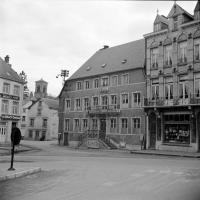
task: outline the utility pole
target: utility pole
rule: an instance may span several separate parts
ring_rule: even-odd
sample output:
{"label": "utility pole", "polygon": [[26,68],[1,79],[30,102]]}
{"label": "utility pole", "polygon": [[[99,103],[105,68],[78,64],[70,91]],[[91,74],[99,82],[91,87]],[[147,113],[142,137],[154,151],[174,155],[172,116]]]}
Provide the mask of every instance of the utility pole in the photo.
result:
{"label": "utility pole", "polygon": [[56,78],[59,78],[59,76],[62,77],[63,81],[63,85],[64,87],[65,79],[65,78],[69,76],[69,70],[61,70],[61,73],[56,76]]}

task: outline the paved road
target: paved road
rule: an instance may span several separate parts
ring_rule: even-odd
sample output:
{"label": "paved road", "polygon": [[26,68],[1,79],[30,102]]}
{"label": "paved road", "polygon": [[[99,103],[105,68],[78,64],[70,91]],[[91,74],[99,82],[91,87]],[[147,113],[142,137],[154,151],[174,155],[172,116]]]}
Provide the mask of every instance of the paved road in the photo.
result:
{"label": "paved road", "polygon": [[[33,144],[42,151],[34,151],[16,155],[15,168],[21,165],[32,166],[40,166],[44,170],[40,173],[21,178],[0,183],[0,199],[3,200],[67,200],[145,200],[200,200],[200,160],[198,159],[138,155],[123,153],[118,153],[93,151],[84,151],[72,150],[62,147],[58,147],[54,144],[40,142]],[[3,157],[5,163],[8,157]]]}

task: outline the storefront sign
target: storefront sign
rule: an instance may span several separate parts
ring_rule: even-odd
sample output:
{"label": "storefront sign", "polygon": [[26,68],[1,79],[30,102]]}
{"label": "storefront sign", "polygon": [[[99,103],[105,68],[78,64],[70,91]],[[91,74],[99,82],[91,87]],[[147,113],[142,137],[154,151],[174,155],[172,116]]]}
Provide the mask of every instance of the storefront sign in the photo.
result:
{"label": "storefront sign", "polygon": [[15,96],[6,94],[0,93],[0,97],[2,98],[16,100],[20,100],[19,96]]}
{"label": "storefront sign", "polygon": [[21,117],[19,116],[6,114],[2,114],[1,117],[2,120],[20,120]]}

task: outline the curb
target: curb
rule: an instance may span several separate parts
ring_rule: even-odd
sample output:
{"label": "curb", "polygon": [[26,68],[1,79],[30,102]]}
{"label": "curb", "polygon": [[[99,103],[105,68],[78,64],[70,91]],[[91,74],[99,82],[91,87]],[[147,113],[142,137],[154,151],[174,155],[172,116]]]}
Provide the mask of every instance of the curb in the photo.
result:
{"label": "curb", "polygon": [[193,155],[179,154],[173,154],[158,152],[159,153],[148,152],[144,152],[130,151],[131,154],[139,154],[148,155],[163,156],[179,157],[196,158],[200,158],[200,155]]}
{"label": "curb", "polygon": [[12,174],[3,176],[0,176],[0,182],[3,181],[10,180],[8,179],[13,179],[25,176],[36,173],[41,172],[41,168],[39,166],[38,168],[34,168],[34,169],[27,170]]}

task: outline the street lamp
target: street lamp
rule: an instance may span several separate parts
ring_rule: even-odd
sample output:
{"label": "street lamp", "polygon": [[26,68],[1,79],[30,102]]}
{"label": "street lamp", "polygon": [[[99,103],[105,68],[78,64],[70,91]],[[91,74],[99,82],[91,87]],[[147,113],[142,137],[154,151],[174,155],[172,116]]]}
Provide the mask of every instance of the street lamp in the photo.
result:
{"label": "street lamp", "polygon": [[65,82],[65,78],[69,76],[69,70],[61,70],[61,73],[56,76],[56,78],[59,78],[60,75],[63,79],[63,86]]}

